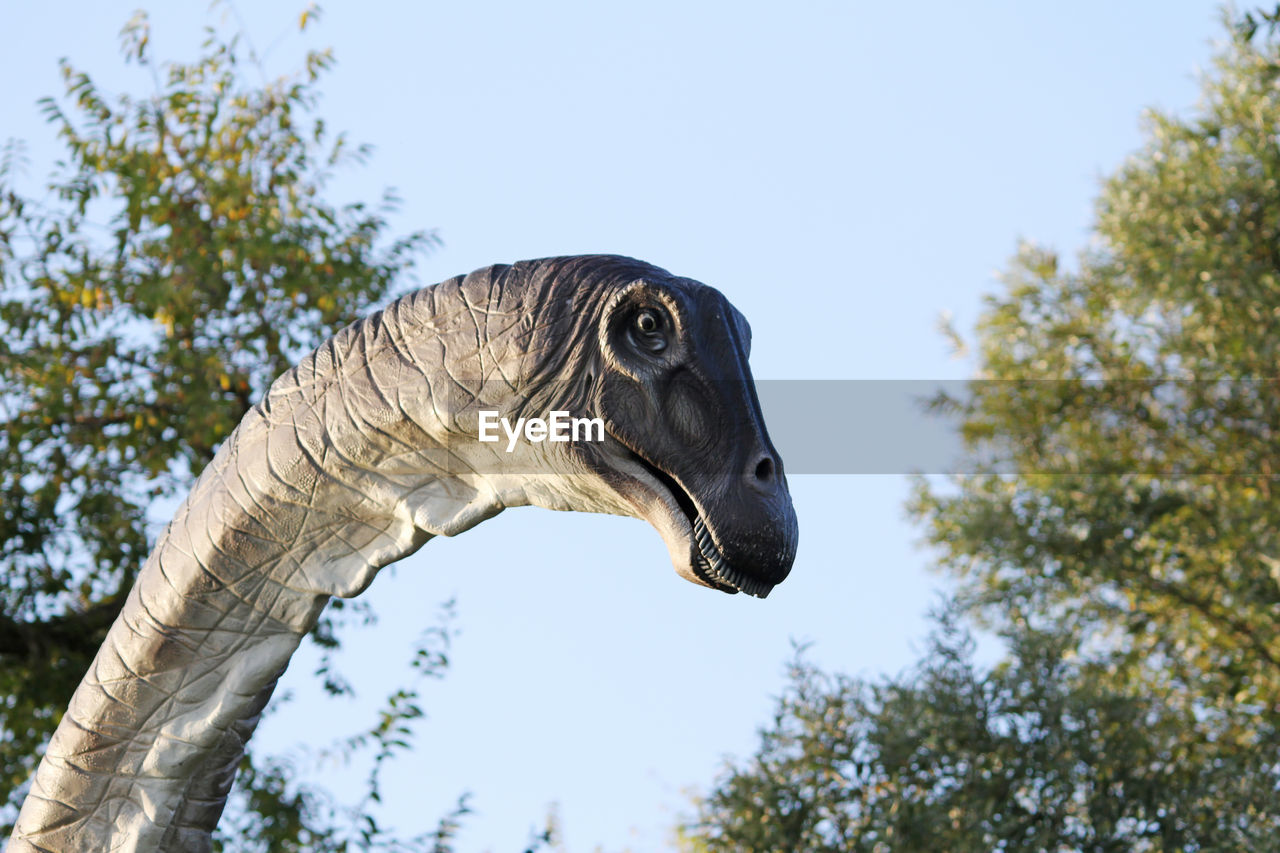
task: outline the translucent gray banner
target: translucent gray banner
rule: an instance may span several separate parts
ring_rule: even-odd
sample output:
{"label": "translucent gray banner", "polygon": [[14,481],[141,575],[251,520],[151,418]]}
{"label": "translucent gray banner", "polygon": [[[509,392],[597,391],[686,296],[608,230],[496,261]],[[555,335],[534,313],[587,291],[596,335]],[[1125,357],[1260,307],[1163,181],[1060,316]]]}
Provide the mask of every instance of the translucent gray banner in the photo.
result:
{"label": "translucent gray banner", "polygon": [[875,380],[761,380],[755,385],[771,438],[783,460],[787,474],[927,474],[960,473],[976,467],[966,455],[957,421],[941,413],[928,411],[928,401],[943,392],[957,398],[967,397],[966,382]]}
{"label": "translucent gray banner", "polygon": [[[1167,476],[1216,475],[1271,476],[1275,425],[1280,425],[1280,380],[1187,381],[763,380],[754,385],[768,432],[789,474],[962,474],[979,472],[1093,475],[1140,473]],[[713,381],[682,373],[676,377],[611,378],[602,383],[545,383],[530,391],[484,382],[458,382],[449,392],[447,410],[462,426],[457,435],[480,435],[490,455],[466,463],[487,471],[515,473],[532,458],[517,451],[527,443],[596,441],[629,435],[631,448],[643,457],[659,447],[683,447],[686,454],[728,456],[755,436],[751,389],[739,381]],[[961,430],[974,411],[996,411],[999,428],[971,448],[966,447]],[[446,449],[441,465],[450,468],[452,447]],[[517,400],[510,412],[501,409],[503,400]]]}
{"label": "translucent gray banner", "polygon": [[[770,434],[790,474],[963,474],[976,472],[1081,475],[1230,476],[1271,477],[1280,421],[1280,380],[958,380],[954,381],[844,380],[775,380],[756,383]],[[960,430],[975,400],[1000,412],[1000,430],[977,445],[985,459],[965,447]]]}

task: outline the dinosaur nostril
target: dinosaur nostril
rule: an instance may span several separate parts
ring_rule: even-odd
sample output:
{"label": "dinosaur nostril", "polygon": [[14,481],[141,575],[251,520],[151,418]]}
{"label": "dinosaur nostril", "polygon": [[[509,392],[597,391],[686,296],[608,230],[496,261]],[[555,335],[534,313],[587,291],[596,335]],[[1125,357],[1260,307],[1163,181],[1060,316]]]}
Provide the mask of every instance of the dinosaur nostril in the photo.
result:
{"label": "dinosaur nostril", "polygon": [[769,482],[773,477],[773,463],[772,459],[766,456],[757,465],[755,471],[756,480],[763,483]]}

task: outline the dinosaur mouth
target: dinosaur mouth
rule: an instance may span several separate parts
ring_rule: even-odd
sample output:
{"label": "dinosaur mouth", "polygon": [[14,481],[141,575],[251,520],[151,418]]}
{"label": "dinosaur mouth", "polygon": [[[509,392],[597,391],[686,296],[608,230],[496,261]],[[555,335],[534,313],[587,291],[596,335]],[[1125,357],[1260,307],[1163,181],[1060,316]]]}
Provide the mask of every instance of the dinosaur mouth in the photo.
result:
{"label": "dinosaur mouth", "polygon": [[669,492],[689,524],[692,535],[692,571],[706,585],[730,594],[741,592],[763,599],[769,594],[774,584],[750,576],[729,564],[716,545],[704,519],[693,500],[674,478],[650,463],[638,454],[632,452],[633,459]]}

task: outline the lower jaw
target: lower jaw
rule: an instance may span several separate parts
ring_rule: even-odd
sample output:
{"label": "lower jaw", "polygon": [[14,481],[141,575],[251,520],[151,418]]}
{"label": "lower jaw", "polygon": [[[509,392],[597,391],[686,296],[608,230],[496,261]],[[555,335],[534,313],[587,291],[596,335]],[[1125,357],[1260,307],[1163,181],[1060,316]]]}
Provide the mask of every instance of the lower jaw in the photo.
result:
{"label": "lower jaw", "polygon": [[705,525],[692,500],[675,479],[634,451],[630,451],[631,458],[665,487],[686,517],[692,520],[694,551],[691,562],[694,575],[707,586],[729,593],[743,592],[763,600],[776,584],[751,577],[727,564],[715,546]]}
{"label": "lower jaw", "polygon": [[765,599],[775,584],[751,577],[727,564],[719,554],[702,519],[699,517],[694,521],[693,528],[696,551],[693,556],[692,567],[695,575],[707,585],[728,593],[741,592],[761,599]]}

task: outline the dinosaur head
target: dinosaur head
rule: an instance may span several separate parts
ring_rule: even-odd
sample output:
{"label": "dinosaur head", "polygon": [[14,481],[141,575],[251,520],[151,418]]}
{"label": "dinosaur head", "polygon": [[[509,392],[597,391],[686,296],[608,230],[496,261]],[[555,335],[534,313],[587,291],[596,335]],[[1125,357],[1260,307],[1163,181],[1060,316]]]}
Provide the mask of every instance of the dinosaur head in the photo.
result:
{"label": "dinosaur head", "polygon": [[768,437],[748,365],[750,330],[745,319],[718,291],[689,279],[649,274],[615,290],[598,319],[598,344],[604,376],[597,389],[596,409],[617,446],[605,449],[604,460],[611,469],[610,481],[664,537],[677,572],[693,582],[732,593],[742,591],[762,598],[788,575],[797,548],[797,523],[780,457]]}
{"label": "dinosaur head", "polygon": [[[408,424],[444,419],[451,434],[443,446],[454,476],[431,480],[415,497],[414,523],[428,533],[456,534],[508,507],[531,504],[553,509],[629,515],[648,521],[662,536],[678,573],[695,584],[763,597],[787,576],[796,553],[797,523],[781,460],[766,431],[749,366],[750,330],[745,319],[717,290],[633,259],[608,254],[540,259],[487,268],[420,292],[414,299],[430,300],[433,307],[415,340],[415,362],[444,364]],[[547,419],[557,415],[596,422],[581,439],[551,438]],[[540,433],[519,429],[541,420]],[[464,305],[467,310],[439,310],[448,305]]]}
{"label": "dinosaur head", "polygon": [[[716,289],[628,258],[596,256],[556,260],[535,289],[540,313],[534,325],[557,343],[532,348],[554,365],[555,387],[567,389],[554,403],[542,398],[539,407],[557,406],[603,420],[605,440],[558,446],[594,484],[586,490],[611,496],[596,508],[637,516],[651,523],[664,538],[677,573],[692,582],[731,593],[741,591],[762,598],[789,574],[798,540],[797,523],[781,460],[767,434],[749,367],[750,329],[744,317]],[[579,485],[574,502],[556,507],[580,509],[590,504]]]}

